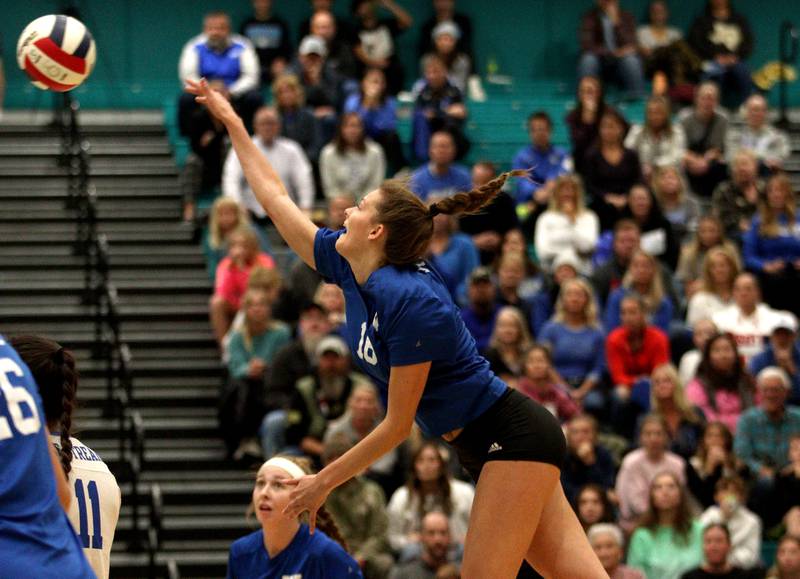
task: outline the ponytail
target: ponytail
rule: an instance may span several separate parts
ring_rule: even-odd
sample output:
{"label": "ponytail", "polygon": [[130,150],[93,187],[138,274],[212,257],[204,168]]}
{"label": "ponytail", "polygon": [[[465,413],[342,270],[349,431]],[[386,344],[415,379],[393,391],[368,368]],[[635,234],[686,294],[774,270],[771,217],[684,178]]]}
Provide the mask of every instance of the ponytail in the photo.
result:
{"label": "ponytail", "polygon": [[429,213],[432,217],[438,214],[454,215],[461,214],[475,214],[492,202],[502,189],[509,177],[529,177],[529,172],[523,168],[511,171],[505,172],[488,182],[468,192],[460,192],[446,198],[433,203],[429,207]]}

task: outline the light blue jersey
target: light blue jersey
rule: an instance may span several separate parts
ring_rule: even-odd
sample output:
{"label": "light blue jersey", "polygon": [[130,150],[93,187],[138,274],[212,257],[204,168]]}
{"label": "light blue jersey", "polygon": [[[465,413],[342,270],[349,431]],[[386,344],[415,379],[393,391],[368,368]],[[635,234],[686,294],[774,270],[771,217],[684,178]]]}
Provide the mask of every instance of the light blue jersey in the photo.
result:
{"label": "light blue jersey", "polygon": [[346,338],[359,366],[377,384],[385,405],[387,404],[390,367],[432,362],[430,373],[417,412],[416,421],[428,436],[438,436],[465,425],[482,414],[505,392],[507,386],[490,371],[488,362],[478,354],[474,340],[464,325],[459,312],[439,274],[426,261],[407,268],[385,266],[372,273],[364,285],[357,284],[348,262],[335,250],[335,244],[341,233],[322,228],[316,234],[314,252],[316,268],[325,278],[341,287],[345,295],[347,318]]}
{"label": "light blue jersey", "polygon": [[95,578],[81,551],[81,546],[58,500],[52,464],[50,459],[47,440],[43,432],[45,417],[36,385],[27,367],[0,335],[0,561],[0,579],[11,579],[57,577],[61,579]]}

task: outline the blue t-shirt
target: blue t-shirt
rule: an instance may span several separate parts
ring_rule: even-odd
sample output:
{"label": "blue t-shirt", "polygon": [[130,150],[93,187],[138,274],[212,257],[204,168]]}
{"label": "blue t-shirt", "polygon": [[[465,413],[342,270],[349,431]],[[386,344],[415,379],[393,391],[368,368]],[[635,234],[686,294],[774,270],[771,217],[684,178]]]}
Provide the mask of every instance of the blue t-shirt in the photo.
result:
{"label": "blue t-shirt", "polygon": [[599,381],[605,368],[605,338],[603,332],[598,328],[585,326],[577,330],[569,327],[565,324],[552,320],[545,325],[538,337],[539,342],[549,344],[551,349],[554,366],[561,376],[573,386],[578,385],[587,378]]}
{"label": "blue t-shirt", "polygon": [[95,576],[82,552],[82,548],[58,500],[52,464],[49,456],[48,439],[43,432],[45,417],[36,385],[27,367],[0,335],[0,561],[0,578],[40,577],[57,577],[61,579],[94,578]]}
{"label": "blue t-shirt", "polygon": [[415,171],[412,175],[410,182],[410,189],[419,196],[421,200],[427,201],[429,197],[447,197],[459,192],[471,191],[472,183],[469,171],[461,165],[453,164],[444,175],[434,175],[430,169],[430,165],[426,164]]}
{"label": "blue t-shirt", "polygon": [[515,203],[522,204],[532,200],[534,193],[548,181],[556,178],[569,172],[572,168],[571,160],[568,153],[560,147],[552,146],[544,151],[535,148],[530,144],[518,151],[513,160],[512,169],[529,169],[530,179],[517,179],[515,191]]}
{"label": "blue t-shirt", "polygon": [[227,579],[282,579],[288,577],[295,579],[337,579],[344,578],[361,579],[362,575],[358,564],[341,546],[318,529],[312,536],[307,525],[303,524],[289,545],[274,558],[270,557],[264,545],[263,531],[259,530],[237,540],[231,545],[228,566]]}
{"label": "blue t-shirt", "polygon": [[336,241],[343,231],[334,232],[323,228],[316,233],[314,252],[316,268],[327,280],[340,286],[345,294],[347,317],[347,339],[358,365],[376,383],[386,406],[391,367],[432,362],[428,380],[417,410],[416,422],[428,436],[438,436],[465,425],[482,414],[505,392],[507,386],[491,372],[488,362],[478,354],[474,340],[465,327],[459,312],[439,274],[424,261],[410,267],[385,266],[373,272],[362,287],[357,283],[348,262],[335,250]]}

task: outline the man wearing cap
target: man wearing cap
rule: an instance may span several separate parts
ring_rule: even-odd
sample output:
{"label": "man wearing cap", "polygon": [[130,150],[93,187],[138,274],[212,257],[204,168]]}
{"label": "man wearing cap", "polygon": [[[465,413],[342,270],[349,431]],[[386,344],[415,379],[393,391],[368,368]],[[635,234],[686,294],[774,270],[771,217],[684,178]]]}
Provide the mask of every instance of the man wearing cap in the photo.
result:
{"label": "man wearing cap", "polygon": [[461,309],[461,316],[467,328],[475,340],[478,351],[483,351],[487,347],[492,332],[499,307],[496,298],[496,288],[492,279],[492,272],[489,267],[479,266],[470,275],[467,291],[468,305]]}
{"label": "man wearing cap", "polygon": [[345,35],[337,34],[337,20],[329,10],[317,10],[310,19],[310,34],[322,38],[325,42],[327,50],[326,65],[333,69],[341,78],[357,79],[357,68],[352,46]]}
{"label": "man wearing cap", "polygon": [[800,404],[800,356],[800,348],[797,343],[798,322],[793,313],[782,311],[777,314],[771,332],[769,342],[764,351],[757,355],[751,360],[749,370],[752,375],[757,375],[760,371],[769,366],[777,366],[784,370],[789,376],[792,385],[788,402],[795,405]]}
{"label": "man wearing cap", "polygon": [[311,108],[315,115],[323,124],[323,135],[326,142],[332,137],[336,122],[336,116],[341,107],[343,99],[342,88],[342,80],[339,76],[327,63],[328,51],[325,40],[319,36],[309,35],[302,39],[299,47],[297,60],[293,66],[294,72],[298,75],[305,91],[306,105]]}

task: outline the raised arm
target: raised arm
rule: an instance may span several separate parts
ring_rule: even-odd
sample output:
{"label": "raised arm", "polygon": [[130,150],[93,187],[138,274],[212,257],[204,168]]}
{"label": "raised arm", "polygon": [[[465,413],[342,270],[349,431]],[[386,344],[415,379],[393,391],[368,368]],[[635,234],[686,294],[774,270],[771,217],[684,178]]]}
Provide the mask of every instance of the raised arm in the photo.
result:
{"label": "raised arm", "polygon": [[291,199],[280,178],[269,162],[261,153],[247,132],[241,119],[235,112],[230,104],[222,95],[210,88],[204,78],[197,82],[186,79],[186,91],[197,96],[197,102],[206,105],[210,113],[220,120],[226,127],[236,154],[240,162],[246,178],[259,202],[268,214],[286,243],[311,267],[315,269],[314,250],[314,239],[318,229],[309,218]]}

